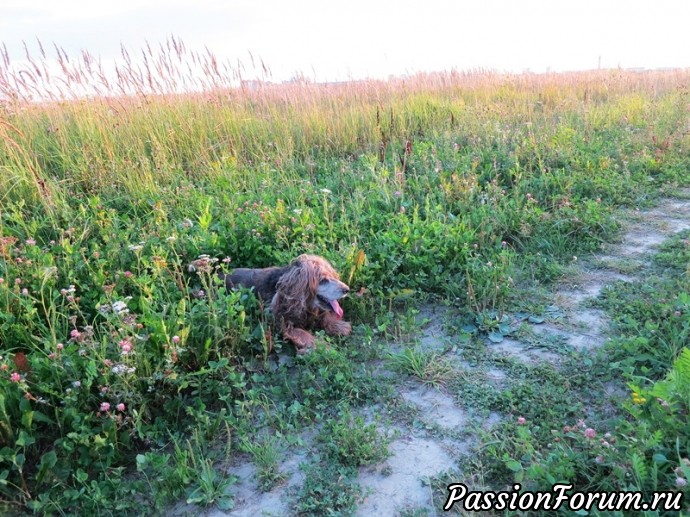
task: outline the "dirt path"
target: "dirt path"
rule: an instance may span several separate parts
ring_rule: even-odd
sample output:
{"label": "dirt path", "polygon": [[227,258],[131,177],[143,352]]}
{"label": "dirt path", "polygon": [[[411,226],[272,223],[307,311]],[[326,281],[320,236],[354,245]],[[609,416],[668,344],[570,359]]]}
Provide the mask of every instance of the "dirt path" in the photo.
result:
{"label": "dirt path", "polygon": [[[358,481],[365,492],[356,512],[358,516],[438,515],[442,501],[435,501],[428,479],[458,467],[458,459],[468,451],[476,437],[478,427],[489,428],[502,419],[501,415],[492,413],[480,418],[468,414],[451,395],[410,378],[397,385],[401,406],[409,416],[401,423],[394,424],[395,437],[390,444],[391,458],[375,468],[361,468]],[[599,346],[605,343],[607,322],[605,314],[588,306],[610,283],[617,281],[629,281],[644,273],[657,246],[673,234],[690,227],[690,199],[664,199],[654,209],[627,213],[624,218],[626,230],[619,243],[607,245],[601,254],[576,263],[574,275],[568,284],[557,289],[552,296],[558,317],[548,318],[543,323],[529,325],[528,338],[507,338],[499,344],[486,344],[492,351],[508,355],[525,362],[558,361],[560,355],[554,348],[535,346],[535,342],[556,343],[560,346],[581,350]],[[293,452],[284,459],[280,468],[287,476],[286,482],[265,494],[258,490],[255,467],[248,460],[229,469],[239,479],[231,489],[235,497],[235,509],[229,513],[211,509],[206,515],[216,517],[228,515],[257,517],[263,515],[291,515],[291,499],[305,478],[298,466],[307,457],[305,452]],[[446,332],[443,312],[425,308],[419,317],[428,322],[417,338],[417,347],[436,352],[445,360],[459,361],[454,354],[442,355],[457,344],[457,337]],[[507,373],[495,367],[487,372],[487,379],[500,383]],[[457,363],[458,369],[468,369],[469,365]],[[186,511],[195,515],[199,514],[187,506]]]}

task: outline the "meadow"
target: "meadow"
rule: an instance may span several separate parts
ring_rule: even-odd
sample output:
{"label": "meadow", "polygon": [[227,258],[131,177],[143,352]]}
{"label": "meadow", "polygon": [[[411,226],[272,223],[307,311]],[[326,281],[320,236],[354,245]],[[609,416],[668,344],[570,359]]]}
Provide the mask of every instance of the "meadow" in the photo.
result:
{"label": "meadow", "polygon": [[[504,362],[515,380],[505,391],[489,390],[473,377],[454,375],[438,357],[411,352],[390,358],[383,352],[386,342],[413,343],[418,309],[425,303],[446,307],[456,318],[454,352],[481,365],[488,339],[503,331],[504,315],[522,311],[548,318],[549,290],[567,277],[575,257],[585,258],[619,236],[619,210],[642,208],[690,182],[688,71],[640,72],[613,70],[563,74],[438,73],[397,79],[336,84],[238,82],[210,56],[191,54],[175,43],[159,51],[149,49],[144,66],[126,60],[113,80],[86,54],[71,60],[57,49],[63,75],[49,74],[45,55],[30,59],[27,71],[16,74],[6,53],[0,63],[0,371],[0,503],[3,513],[80,514],[136,514],[152,508],[162,512],[177,500],[228,509],[233,506],[232,479],[220,467],[238,455],[252,455],[265,487],[281,481],[276,457],[281,449],[299,447],[305,429],[317,433],[314,459],[293,508],[298,515],[350,514],[357,505],[356,469],[385,460],[387,438],[357,412],[370,404],[395,405],[395,379],[377,374],[380,360],[454,393],[470,412],[494,411],[506,417],[458,469],[477,486],[499,489],[518,481],[533,490],[568,481],[579,490],[688,490],[690,359],[687,342],[690,323],[687,238],[677,237],[665,245],[652,276],[611,289],[600,303],[614,322],[614,339],[599,351],[567,353],[558,368]],[[355,293],[342,302],[354,335],[337,339],[321,336],[317,351],[301,358],[271,330],[262,307],[248,291],[219,291],[212,269],[190,274],[187,264],[205,254],[216,269],[280,265],[305,252],[326,256]],[[615,447],[591,446],[573,422],[582,412],[614,436]],[[181,94],[188,62],[206,70],[206,81]],[[613,401],[600,397],[604,381],[620,387],[625,395]],[[517,415],[539,425],[531,428],[513,425]],[[443,494],[446,479],[433,484]]]}

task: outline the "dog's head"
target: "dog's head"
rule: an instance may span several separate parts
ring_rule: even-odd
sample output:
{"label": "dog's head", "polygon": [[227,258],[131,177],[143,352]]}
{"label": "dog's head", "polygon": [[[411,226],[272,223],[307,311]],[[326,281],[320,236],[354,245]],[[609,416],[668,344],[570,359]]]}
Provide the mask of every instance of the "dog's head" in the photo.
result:
{"label": "dog's head", "polygon": [[333,311],[339,319],[343,317],[343,311],[338,301],[349,293],[349,287],[339,279],[339,275],[327,260],[318,256],[305,254],[298,257],[291,263],[289,271],[281,277],[277,285],[278,292],[284,300],[280,301],[295,308],[295,304],[299,304],[301,309],[309,312],[320,311]]}

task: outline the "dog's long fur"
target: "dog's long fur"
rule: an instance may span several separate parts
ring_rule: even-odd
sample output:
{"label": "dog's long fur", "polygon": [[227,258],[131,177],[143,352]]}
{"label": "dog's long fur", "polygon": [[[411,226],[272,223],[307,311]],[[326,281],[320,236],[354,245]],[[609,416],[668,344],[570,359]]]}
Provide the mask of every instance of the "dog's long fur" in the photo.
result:
{"label": "dog's long fur", "polygon": [[284,338],[294,343],[298,352],[302,353],[314,346],[314,337],[308,330],[313,329],[322,329],[332,335],[348,335],[351,331],[351,324],[341,319],[343,314],[338,301],[349,292],[349,287],[339,280],[339,275],[327,260],[318,256],[305,254],[298,257],[287,266],[258,269],[238,268],[228,275],[222,275],[227,288],[240,287],[253,288],[256,295],[263,301],[270,304],[270,309],[276,325],[282,332]]}

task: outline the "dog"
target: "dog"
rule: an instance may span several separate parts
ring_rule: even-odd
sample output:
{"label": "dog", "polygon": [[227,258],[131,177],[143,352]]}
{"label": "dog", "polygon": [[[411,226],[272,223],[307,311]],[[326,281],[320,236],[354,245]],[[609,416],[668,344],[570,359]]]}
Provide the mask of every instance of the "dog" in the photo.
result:
{"label": "dog", "polygon": [[345,336],[351,333],[351,324],[343,319],[344,312],[338,301],[349,293],[349,286],[340,281],[338,274],[329,262],[321,256],[302,254],[285,267],[270,267],[259,269],[237,268],[230,274],[221,274],[227,289],[239,287],[252,288],[259,299],[266,303],[270,303],[270,310],[275,324],[286,340],[294,344],[298,353],[306,353],[314,347],[315,339],[310,329],[323,329],[328,335]]}

